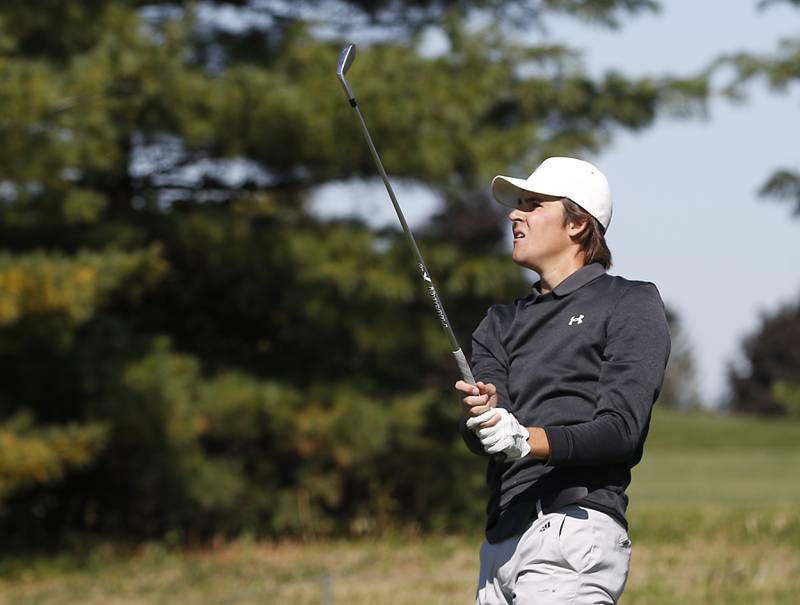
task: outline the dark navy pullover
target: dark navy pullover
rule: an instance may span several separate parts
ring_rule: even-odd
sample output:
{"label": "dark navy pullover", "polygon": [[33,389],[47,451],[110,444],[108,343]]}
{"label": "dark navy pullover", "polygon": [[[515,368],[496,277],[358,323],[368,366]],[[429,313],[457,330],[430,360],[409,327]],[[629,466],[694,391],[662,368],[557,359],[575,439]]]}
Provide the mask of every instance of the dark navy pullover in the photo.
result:
{"label": "dark navy pullover", "polygon": [[[497,386],[498,406],[508,409],[523,426],[543,426],[551,448],[548,461],[528,457],[512,462],[489,458],[486,480],[491,493],[488,507],[487,536],[492,543],[521,532],[535,510],[535,500],[570,487],[586,487],[589,493],[577,503],[610,514],[627,528],[626,513],[628,499],[625,493],[631,479],[631,470],[641,459],[653,405],[661,389],[670,349],[670,339],[663,302],[654,284],[608,275],[600,264],[592,264],[577,270],[547,294],[540,294],[540,282],[533,287],[530,295],[511,304],[493,305],[472,336],[472,369],[476,379]],[[486,456],[477,438],[461,421],[461,432],[469,449]]]}

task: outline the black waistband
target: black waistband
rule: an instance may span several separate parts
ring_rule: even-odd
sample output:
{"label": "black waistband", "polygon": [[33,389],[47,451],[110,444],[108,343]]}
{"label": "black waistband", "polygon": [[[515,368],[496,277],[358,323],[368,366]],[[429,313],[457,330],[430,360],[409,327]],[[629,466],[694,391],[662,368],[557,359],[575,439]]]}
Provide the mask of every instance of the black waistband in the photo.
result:
{"label": "black waistband", "polygon": [[568,487],[558,491],[550,493],[538,499],[542,512],[546,514],[557,510],[563,507],[574,503],[586,497],[589,493],[588,488],[581,486]]}
{"label": "black waistband", "polygon": [[542,512],[546,514],[584,499],[590,491],[584,486],[572,486],[550,492],[538,498],[521,498],[514,501],[507,508],[488,520],[486,530],[487,540],[491,543],[496,543],[522,533],[541,507]]}

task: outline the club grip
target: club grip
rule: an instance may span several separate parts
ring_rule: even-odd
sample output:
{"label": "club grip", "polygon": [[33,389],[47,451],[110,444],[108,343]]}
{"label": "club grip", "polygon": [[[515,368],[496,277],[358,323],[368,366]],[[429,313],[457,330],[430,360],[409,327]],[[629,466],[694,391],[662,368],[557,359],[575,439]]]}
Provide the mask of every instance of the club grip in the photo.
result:
{"label": "club grip", "polygon": [[[476,383],[467,360],[461,348],[459,348],[453,353],[464,381],[474,386]],[[506,457],[504,453],[500,452],[492,456],[495,461],[499,463],[503,463]]]}
{"label": "club grip", "polygon": [[456,361],[462,376],[463,380],[469,384],[473,385],[477,384],[471,371],[471,369],[461,348],[460,348],[453,352]]}

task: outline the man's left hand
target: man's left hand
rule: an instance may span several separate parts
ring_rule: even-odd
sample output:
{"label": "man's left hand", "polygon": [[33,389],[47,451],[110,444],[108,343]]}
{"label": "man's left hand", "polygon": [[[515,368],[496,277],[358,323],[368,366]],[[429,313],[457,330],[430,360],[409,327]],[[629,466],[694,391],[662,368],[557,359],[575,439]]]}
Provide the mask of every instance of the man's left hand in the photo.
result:
{"label": "man's left hand", "polygon": [[504,453],[509,460],[521,459],[529,454],[531,450],[528,440],[529,436],[528,430],[520,424],[514,416],[505,409],[497,407],[493,411],[499,419],[490,427],[476,429],[476,434],[480,440],[485,451],[489,454]]}

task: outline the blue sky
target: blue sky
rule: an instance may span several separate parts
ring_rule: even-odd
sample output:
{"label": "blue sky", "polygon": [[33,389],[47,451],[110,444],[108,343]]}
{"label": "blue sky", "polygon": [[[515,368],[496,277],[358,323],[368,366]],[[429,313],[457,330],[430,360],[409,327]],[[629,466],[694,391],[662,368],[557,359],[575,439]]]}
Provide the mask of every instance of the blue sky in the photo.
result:
{"label": "blue sky", "polygon": [[[614,142],[595,157],[587,157],[609,176],[615,208],[608,239],[615,261],[611,273],[655,282],[665,301],[679,311],[696,356],[700,391],[706,405],[715,406],[725,394],[727,364],[740,362],[740,341],[758,326],[759,315],[800,298],[800,220],[791,218],[789,204],[758,199],[757,190],[775,167],[799,167],[800,86],[783,95],[770,94],[755,86],[747,104],[737,105],[721,100],[711,102],[708,119],[662,119],[644,133],[615,135]],[[778,5],[763,13],[756,10],[756,1],[673,0],[662,3],[661,14],[636,17],[617,32],[583,26],[567,19],[549,20],[547,37],[552,40],[565,42],[583,51],[586,68],[598,74],[611,67],[629,75],[692,74],[722,53],[743,50],[766,52],[775,49],[780,38],[797,35],[800,12]],[[319,207],[335,208],[334,212],[350,212],[357,205],[376,225],[397,223],[382,184],[349,184],[324,187],[317,196]],[[437,201],[423,186],[392,182],[411,227],[426,218]],[[341,199],[353,199],[354,206],[345,208]]]}

